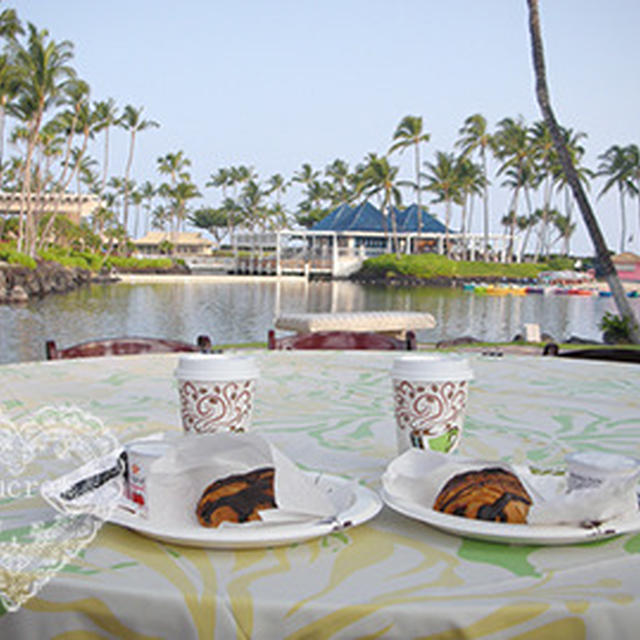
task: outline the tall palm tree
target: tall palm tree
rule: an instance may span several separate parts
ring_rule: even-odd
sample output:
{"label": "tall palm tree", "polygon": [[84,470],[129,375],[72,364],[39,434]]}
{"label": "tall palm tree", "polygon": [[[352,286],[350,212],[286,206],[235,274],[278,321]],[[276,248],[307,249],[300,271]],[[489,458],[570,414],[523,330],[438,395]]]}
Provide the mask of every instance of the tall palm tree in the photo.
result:
{"label": "tall palm tree", "polygon": [[476,164],[468,157],[464,155],[457,159],[455,168],[457,175],[457,182],[459,190],[459,204],[461,204],[461,230],[463,247],[466,246],[466,230],[471,228],[471,215],[473,208],[473,199],[474,195],[480,195],[483,191],[485,184],[484,174],[481,166]]}
{"label": "tall palm tree", "polygon": [[533,123],[530,129],[531,153],[531,165],[534,172],[533,181],[534,185],[542,188],[542,205],[540,223],[539,246],[543,253],[546,246],[552,201],[553,189],[556,178],[553,168],[556,163],[556,155],[549,129],[544,121]]}
{"label": "tall palm tree", "polygon": [[489,183],[487,161],[487,151],[491,151],[493,144],[493,138],[488,130],[486,118],[478,113],[467,117],[463,125],[459,131],[460,138],[456,143],[464,155],[471,155],[474,151],[478,151],[480,156],[484,181],[483,188],[483,209],[484,217],[483,221],[484,243],[485,246],[484,257],[485,262],[489,259],[489,254],[488,250],[489,244],[490,225],[489,204]]}
{"label": "tall palm tree", "polygon": [[556,241],[561,240],[563,241],[563,255],[568,256],[570,252],[570,243],[571,237],[575,231],[577,224],[571,221],[571,218],[567,215],[563,215],[555,210],[551,212],[551,218],[554,226],[558,233]]}
{"label": "tall palm tree", "polygon": [[118,123],[118,114],[116,104],[114,98],[108,98],[107,100],[94,103],[94,111],[96,123],[95,128],[96,132],[104,131],[103,163],[102,172],[102,176],[98,196],[101,198],[105,188],[108,174],[110,143],[110,128]]}
{"label": "tall palm tree", "polygon": [[[29,255],[34,256],[36,243],[36,230],[33,217],[33,203],[31,197],[32,164],[35,148],[45,112],[60,103],[69,82],[75,77],[75,72],[70,65],[73,55],[73,48],[71,42],[65,41],[57,43],[50,39],[48,30],[38,31],[34,25],[29,22],[26,42],[24,46],[16,40],[10,42],[10,50],[15,62],[19,85],[19,90],[15,100],[11,106],[11,113],[24,123],[28,131],[28,140],[23,171],[22,200],[18,246],[19,250],[25,249]],[[26,212],[23,220],[22,210]]]}
{"label": "tall palm tree", "polygon": [[150,219],[153,199],[156,195],[156,187],[147,179],[140,187],[140,192],[144,201],[145,223],[143,233],[144,236],[149,230]]}
{"label": "tall palm tree", "polygon": [[631,327],[630,334],[632,342],[640,344],[640,328],[621,285],[596,218],[580,182],[567,149],[550,103],[546,79],[546,72],[538,6],[538,0],[527,0],[529,12],[529,25],[533,64],[536,82],[536,95],[541,111],[550,130],[559,159],[575,197],[592,240],[601,269],[609,285],[621,318],[629,318]]}
{"label": "tall palm tree", "polygon": [[8,104],[17,94],[19,87],[19,78],[16,68],[7,55],[0,55],[0,185],[2,182],[2,176],[4,160],[5,118]]}
{"label": "tall palm tree", "polygon": [[128,230],[129,179],[133,159],[135,142],[137,133],[144,130],[155,127],[159,127],[158,123],[152,120],[146,120],[142,118],[143,106],[137,109],[131,105],[127,105],[124,109],[123,113],[119,121],[120,126],[130,133],[129,152],[125,168],[124,181],[125,186],[124,197],[123,220],[123,226],[126,233]]}
{"label": "tall palm tree", "polygon": [[[495,152],[498,159],[503,161],[498,170],[498,175],[504,174],[507,178],[502,184],[511,187],[513,192],[510,209],[515,214],[511,217],[512,223],[510,234],[510,247],[508,252],[513,256],[515,230],[518,211],[519,194],[524,191],[528,203],[530,203],[528,189],[532,183],[534,176],[532,159],[533,155],[529,137],[529,131],[522,119],[505,118],[498,123],[498,128],[493,137]],[[531,212],[531,206],[529,206],[529,215]]]}
{"label": "tall palm tree", "polygon": [[368,197],[379,193],[382,199],[381,210],[384,216],[391,220],[392,234],[392,240],[396,256],[399,257],[400,249],[398,239],[396,216],[396,209],[402,205],[402,196],[396,182],[399,168],[390,164],[386,156],[379,157],[375,154],[369,154],[368,161],[362,175],[364,186],[364,194]]}
{"label": "tall palm tree", "polygon": [[619,195],[621,222],[620,253],[624,252],[627,232],[626,225],[625,194],[633,194],[634,188],[632,177],[632,162],[629,156],[628,148],[617,145],[613,145],[609,149],[599,156],[600,162],[598,169],[598,175],[607,176],[605,183],[600,192],[600,196],[606,194],[613,186],[617,186]]}
{"label": "tall palm tree", "polygon": [[426,174],[427,182],[427,189],[436,195],[434,202],[438,203],[443,202],[445,205],[445,243],[447,256],[451,254],[451,249],[449,239],[449,230],[451,222],[451,204],[457,199],[459,199],[459,175],[457,169],[457,162],[453,153],[437,151],[435,163],[427,162],[425,164],[429,172]]}
{"label": "tall palm tree", "polygon": [[421,179],[420,144],[429,142],[431,134],[423,132],[423,117],[408,115],[402,119],[393,135],[395,142],[389,149],[389,154],[397,150],[403,151],[413,145],[414,151],[415,180],[416,201],[418,209],[418,240],[420,239],[422,230]]}
{"label": "tall palm tree", "polygon": [[633,192],[638,201],[638,217],[636,239],[639,248],[640,246],[640,148],[635,144],[630,144],[627,148],[628,159],[630,166],[630,176],[634,188]]}

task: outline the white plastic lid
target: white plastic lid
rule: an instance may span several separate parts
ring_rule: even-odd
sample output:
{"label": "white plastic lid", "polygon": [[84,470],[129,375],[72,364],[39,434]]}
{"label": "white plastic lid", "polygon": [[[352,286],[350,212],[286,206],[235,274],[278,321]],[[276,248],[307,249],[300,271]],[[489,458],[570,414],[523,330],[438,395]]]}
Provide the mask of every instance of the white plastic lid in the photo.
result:
{"label": "white plastic lid", "polygon": [[202,381],[213,380],[224,380],[255,379],[260,375],[254,357],[222,354],[189,354],[179,357],[178,365],[174,373],[177,378]]}
{"label": "white plastic lid", "polygon": [[398,357],[394,361],[391,372],[393,378],[407,378],[417,380],[451,380],[455,381],[470,380],[474,377],[468,358],[452,355],[434,354],[426,355],[410,355]]}
{"label": "white plastic lid", "polygon": [[640,472],[640,460],[633,457],[619,454],[594,451],[587,452],[576,452],[565,455],[565,460],[569,466],[569,470],[582,471],[583,473],[624,475],[636,472]]}

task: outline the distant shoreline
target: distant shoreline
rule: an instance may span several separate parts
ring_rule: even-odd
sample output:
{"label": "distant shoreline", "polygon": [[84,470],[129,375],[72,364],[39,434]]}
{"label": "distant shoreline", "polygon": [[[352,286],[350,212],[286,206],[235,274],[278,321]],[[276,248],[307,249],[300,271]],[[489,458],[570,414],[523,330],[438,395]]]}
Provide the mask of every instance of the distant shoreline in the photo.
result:
{"label": "distant shoreline", "polygon": [[166,282],[216,282],[235,283],[288,281],[297,282],[306,281],[305,276],[246,275],[208,274],[146,274],[118,273],[116,276],[120,282],[130,284],[140,284]]}
{"label": "distant shoreline", "polygon": [[[282,276],[270,275],[203,274],[119,273],[115,275],[119,282],[130,284],[140,284],[186,282],[244,283],[267,282],[307,282],[304,275],[297,276],[287,275]],[[466,282],[478,282],[482,279],[473,278],[467,279],[447,279],[446,285],[443,278],[438,278],[431,282],[425,279],[395,277],[388,279],[349,279],[355,284],[368,284],[415,287],[416,286],[433,287],[454,286],[461,285]],[[607,283],[603,281],[598,281],[588,284],[576,284],[576,288],[594,289],[598,291],[609,289]],[[640,291],[640,282],[634,282],[620,281],[626,291]],[[493,279],[495,284],[500,284],[500,279]]]}

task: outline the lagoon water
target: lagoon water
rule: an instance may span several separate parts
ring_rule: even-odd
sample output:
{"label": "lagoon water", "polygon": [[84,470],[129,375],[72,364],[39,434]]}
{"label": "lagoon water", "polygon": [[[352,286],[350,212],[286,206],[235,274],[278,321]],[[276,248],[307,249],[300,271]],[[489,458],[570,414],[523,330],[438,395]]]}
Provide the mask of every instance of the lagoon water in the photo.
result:
{"label": "lagoon water", "polygon": [[[170,282],[94,285],[62,295],[52,295],[19,307],[0,305],[0,363],[6,363],[44,359],[44,341],[54,339],[62,347],[93,338],[129,335],[141,335],[172,338],[193,341],[199,333],[207,333],[215,344],[231,344],[266,341],[267,332],[273,325],[274,316],[282,312],[333,312],[388,310],[425,311],[433,314],[437,322],[435,329],[416,332],[419,341],[431,342],[469,335],[484,341],[508,341],[523,330],[523,323],[538,323],[542,331],[561,341],[573,336],[599,341],[601,335],[598,324],[605,311],[615,311],[611,298],[548,295],[506,296],[483,296],[457,289],[425,288],[401,288],[343,282],[308,282],[301,280],[228,282],[198,277]],[[631,299],[637,314],[640,310],[640,299]]]}

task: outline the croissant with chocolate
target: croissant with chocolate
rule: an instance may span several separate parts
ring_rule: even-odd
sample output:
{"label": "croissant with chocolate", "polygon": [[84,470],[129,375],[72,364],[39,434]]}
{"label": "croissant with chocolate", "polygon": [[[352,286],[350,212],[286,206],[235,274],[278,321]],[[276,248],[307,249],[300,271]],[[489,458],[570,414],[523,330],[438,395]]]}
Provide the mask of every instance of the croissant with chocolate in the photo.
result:
{"label": "croissant with chocolate", "polygon": [[217,527],[224,521],[239,523],[261,520],[258,511],[277,507],[274,495],[274,483],[275,471],[273,467],[267,467],[240,474],[236,474],[217,480],[206,488],[197,504],[196,513],[198,520],[203,527]]}
{"label": "croissant with chocolate", "polygon": [[530,496],[516,475],[509,471],[499,468],[488,468],[480,470],[462,473],[451,477],[440,491],[433,506],[434,510],[450,514],[483,520],[510,523],[526,523],[529,509],[532,503]]}

